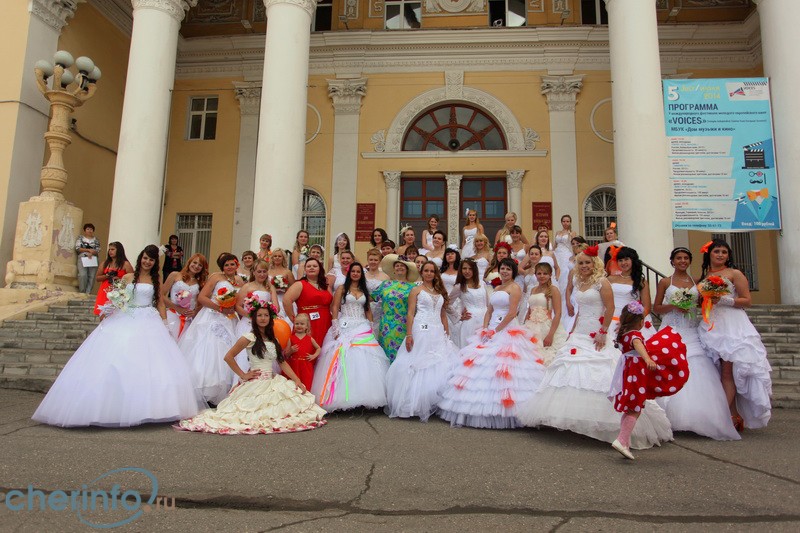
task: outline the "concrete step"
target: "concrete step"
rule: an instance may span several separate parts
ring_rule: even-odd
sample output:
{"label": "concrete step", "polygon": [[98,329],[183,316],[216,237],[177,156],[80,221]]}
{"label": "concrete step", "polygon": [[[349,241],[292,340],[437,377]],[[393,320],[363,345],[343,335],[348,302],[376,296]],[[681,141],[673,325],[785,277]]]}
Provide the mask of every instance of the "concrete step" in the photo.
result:
{"label": "concrete step", "polygon": [[58,314],[50,312],[30,312],[26,314],[28,320],[43,321],[65,321],[69,322],[76,321],[80,322],[85,321],[96,321],[95,315],[81,312],[75,313],[60,313]]}
{"label": "concrete step", "polygon": [[55,363],[48,363],[19,362],[15,363],[0,363],[0,375],[7,376],[24,376],[47,377],[55,378],[64,365]]}
{"label": "concrete step", "polygon": [[73,354],[74,350],[31,350],[19,348],[5,348],[0,351],[0,363],[18,363],[25,362],[32,363],[37,362],[48,363],[65,364]]}
{"label": "concrete step", "polygon": [[0,388],[23,390],[29,391],[46,393],[50,389],[56,377],[21,375],[23,376],[13,376],[0,374]]}
{"label": "concrete step", "polygon": [[20,331],[32,331],[37,329],[48,330],[67,330],[75,328],[86,329],[86,328],[93,329],[97,327],[99,321],[90,320],[80,321],[41,320],[11,320],[3,322],[1,329]]}

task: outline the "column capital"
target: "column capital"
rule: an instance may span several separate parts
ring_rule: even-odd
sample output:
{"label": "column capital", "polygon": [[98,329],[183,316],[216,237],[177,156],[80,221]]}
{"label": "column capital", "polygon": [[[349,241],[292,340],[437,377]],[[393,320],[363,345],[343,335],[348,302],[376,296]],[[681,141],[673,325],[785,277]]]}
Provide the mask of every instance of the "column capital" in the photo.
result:
{"label": "column capital", "polygon": [[462,182],[463,175],[457,174],[444,174],[446,181],[448,190],[456,189],[457,191],[460,186],[461,180]]}
{"label": "column capital", "polygon": [[29,12],[34,15],[57,32],[60,33],[63,27],[67,25],[67,19],[72,18],[74,15],[78,4],[86,0],[30,0],[28,8]]}
{"label": "column capital", "polygon": [[335,114],[359,114],[362,103],[362,99],[366,94],[367,78],[354,78],[350,79],[328,79],[328,95],[331,99],[335,110]]}
{"label": "column capital", "polygon": [[541,94],[546,95],[549,111],[570,111],[574,112],[577,100],[577,96],[582,88],[583,75],[574,75],[570,76],[541,76]]}
{"label": "column capital", "polygon": [[141,9],[152,9],[164,12],[169,15],[179,23],[183,20],[186,12],[191,8],[197,6],[198,0],[131,0],[134,12]]}
{"label": "column capital", "polygon": [[523,180],[526,170],[522,169],[517,169],[513,170],[506,170],[507,180],[507,185],[509,189],[521,189]]}
{"label": "column capital", "polygon": [[240,107],[240,113],[242,116],[247,115],[258,115],[260,107],[261,93],[262,88],[260,82],[243,82],[233,81],[235,96],[239,103]]}
{"label": "column capital", "polygon": [[288,4],[295,5],[301,8],[307,12],[312,18],[317,4],[317,0],[263,0],[265,6],[268,11],[272,5],[283,4]]}
{"label": "column capital", "polygon": [[401,175],[401,171],[382,171],[385,183],[386,189],[389,190],[393,189],[398,190],[400,189]]}

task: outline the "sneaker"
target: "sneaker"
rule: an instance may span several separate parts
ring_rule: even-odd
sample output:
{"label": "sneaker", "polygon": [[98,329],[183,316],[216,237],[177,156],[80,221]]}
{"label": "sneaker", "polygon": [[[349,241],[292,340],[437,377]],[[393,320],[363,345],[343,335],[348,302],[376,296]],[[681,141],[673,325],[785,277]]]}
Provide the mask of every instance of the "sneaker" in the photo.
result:
{"label": "sneaker", "polygon": [[635,459],[633,455],[628,448],[622,445],[618,440],[613,440],[612,447],[626,458],[631,460]]}

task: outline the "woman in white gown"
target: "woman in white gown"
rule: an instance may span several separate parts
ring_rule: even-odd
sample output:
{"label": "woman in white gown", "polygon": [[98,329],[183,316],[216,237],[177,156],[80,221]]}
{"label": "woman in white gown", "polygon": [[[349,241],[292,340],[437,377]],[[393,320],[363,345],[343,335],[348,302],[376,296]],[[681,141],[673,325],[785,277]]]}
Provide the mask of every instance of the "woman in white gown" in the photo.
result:
{"label": "woman in white gown", "polygon": [[352,251],[348,250],[344,250],[339,253],[339,261],[338,265],[331,268],[327,274],[326,279],[329,291],[333,294],[340,287],[344,284],[346,277],[346,273],[351,265],[354,261],[354,255]]}
{"label": "woman in white gown", "polygon": [[[444,259],[440,271],[440,275],[447,294],[451,294],[457,279],[462,258],[458,250],[454,245],[449,245],[445,252]],[[456,342],[460,335],[462,312],[461,300],[450,298],[448,307],[446,309],[449,326],[448,330],[452,339]]]}
{"label": "woman in white gown", "polygon": [[482,280],[479,276],[479,270],[475,262],[471,259],[463,259],[460,265],[460,271],[450,295],[451,303],[455,300],[460,301],[461,317],[458,336],[451,336],[459,349],[469,345],[469,339],[476,335],[482,327],[488,305],[488,296]]}
{"label": "woman in white gown", "polygon": [[445,233],[441,231],[435,231],[433,238],[433,249],[425,254],[428,260],[434,262],[439,269],[441,268],[444,258],[445,248],[445,244],[447,240],[447,237]]}
{"label": "woman in white gown", "polygon": [[619,325],[619,318],[623,309],[631,302],[635,300],[640,301],[644,307],[644,324],[641,331],[646,341],[656,333],[650,314],[652,304],[649,285],[643,274],[643,266],[638,254],[633,248],[623,247],[618,249],[613,257],[617,263],[620,273],[607,276],[614,294],[614,312],[613,321],[609,330],[609,335],[616,339]]}
{"label": "woman in white gown", "polygon": [[407,334],[387,374],[387,396],[388,404],[385,410],[389,417],[418,417],[424,422],[435,412],[458,350],[448,338],[447,321],[444,309],[449,300],[435,264],[429,261],[423,265],[421,273],[422,284],[413,288],[409,296],[407,322]]}
{"label": "woman in white gown", "polygon": [[703,279],[711,275],[721,277],[728,286],[729,294],[710,298],[713,305],[708,322],[702,321],[698,328],[700,340],[707,352],[721,368],[722,384],[726,394],[733,423],[737,430],[762,428],[766,426],[771,416],[771,368],[767,358],[767,353],[760,336],[750,321],[744,309],[751,305],[751,300],[748,281],[742,272],[733,267],[731,249],[725,240],[715,239],[704,246],[703,269]]}
{"label": "woman in white gown", "polygon": [[[475,253],[471,258],[475,261],[478,268],[479,277],[482,281],[486,271],[491,263],[493,256],[488,237],[482,234],[478,234],[474,239]],[[468,257],[462,255],[462,258],[470,258]]]}
{"label": "woman in white gown", "polygon": [[380,321],[381,313],[381,303],[376,301],[372,295],[383,282],[388,280],[389,276],[380,270],[380,263],[383,257],[379,249],[373,248],[368,251],[367,256],[368,265],[364,275],[370,296],[370,305],[372,313],[373,330],[377,336],[379,330],[378,326]]}
{"label": "woman in white gown", "polygon": [[[239,262],[233,254],[224,254],[217,260],[222,272],[212,274],[198,296],[198,301],[203,307],[179,341],[178,346],[189,364],[192,378],[196,388],[207,401],[216,404],[226,397],[233,381],[233,372],[223,359],[230,347],[236,340],[235,328],[236,320],[235,307],[222,300],[223,294],[237,293],[242,286],[242,281],[236,274]],[[235,298],[230,303],[235,305]]]}
{"label": "woman in white gown", "polygon": [[565,295],[569,275],[571,260],[573,256],[572,240],[576,235],[572,228],[572,219],[570,215],[566,214],[561,217],[562,229],[556,233],[554,238],[556,245],[554,252],[557,262],[560,267],[560,274],[555,280],[562,295]]}
{"label": "woman in white gown", "polygon": [[459,364],[455,365],[439,405],[438,416],[450,422],[452,426],[467,426],[480,428],[503,429],[515,428],[520,425],[516,417],[518,406],[523,404],[535,393],[544,374],[543,362],[534,344],[525,330],[517,325],[515,317],[522,291],[514,281],[516,274],[516,263],[508,257],[501,262],[499,269],[501,284],[493,291],[483,323],[484,328],[475,336],[470,344],[461,350]]}
{"label": "woman in white gown", "polygon": [[[241,317],[234,327],[234,339],[238,339],[252,330],[252,320],[244,308],[244,303],[246,299],[255,295],[261,300],[271,304],[278,310],[277,290],[268,280],[269,265],[267,261],[257,260],[253,265],[251,278],[253,279],[240,288],[236,296],[235,311]],[[249,368],[249,356],[246,350],[242,350],[236,357],[236,362],[243,371],[247,372]],[[234,373],[231,377],[231,387],[238,383],[238,377]],[[279,248],[273,252],[273,256],[278,253],[283,253]]]}
{"label": "woman in white gown", "polygon": [[161,290],[163,301],[167,310],[167,326],[171,334],[176,341],[191,323],[192,320],[200,310],[197,304],[197,298],[208,277],[208,263],[202,254],[197,253],[190,257],[181,271],[171,273],[165,281]]}
{"label": "woman in white gown", "polygon": [[347,281],[335,292],[332,309],[333,323],[325,337],[320,356],[317,361],[311,390],[320,405],[328,412],[351,409],[356,407],[377,408],[386,406],[386,376],[390,362],[374,335],[369,295],[362,265],[356,262],[350,265]]}
{"label": "woman in white gown", "polygon": [[99,324],[72,356],[31,418],[38,422],[65,427],[93,426],[126,427],[147,423],[168,422],[195,415],[206,404],[194,389],[188,367],[162,321],[166,314],[159,290],[158,247],[149,245],[140,253],[134,273],[125,275],[123,280],[129,284],[124,289],[131,298],[126,309],[113,309],[111,302],[103,308],[111,314]]}
{"label": "woman in white gown", "polygon": [[[283,358],[273,330],[273,321],[277,316],[267,302],[260,301],[256,295],[245,304],[251,315],[252,331],[239,338],[226,354],[224,360],[241,381],[215,409],[208,409],[189,419],[181,420],[177,427],[184,430],[228,435],[245,434],[268,434],[303,431],[317,428],[326,423],[324,410],[315,404],[313,395],[308,392]],[[250,355],[250,370],[245,372],[235,363],[235,356],[243,350]],[[273,372],[274,366],[277,362],[289,379]]]}
{"label": "woman in white gown", "polygon": [[[610,285],[604,276],[602,261],[586,253],[596,253],[596,246],[577,255],[577,271],[575,284],[580,311],[573,331],[567,342],[557,353],[556,359],[550,364],[540,387],[527,404],[520,407],[518,417],[524,426],[548,426],[577,433],[610,443],[616,439],[620,426],[620,417],[607,397],[620,353],[615,347],[604,326],[610,322],[613,315],[613,298]],[[672,432],[664,411],[651,400],[638,420],[632,435],[631,448],[644,449],[672,439]]]}
{"label": "woman in white gown", "polygon": [[[665,411],[674,431],[689,431],[718,440],[739,440],[740,436],[734,427],[720,378],[720,373],[700,342],[697,329],[700,320],[696,303],[699,296],[695,281],[688,272],[693,256],[688,249],[680,247],[673,250],[670,256],[670,262],[674,268],[673,274],[659,282],[655,301],[654,310],[662,315],[662,327],[671,326],[682,338],[687,350],[686,354],[690,372],[688,380],[680,391],[671,396],[658,398],[657,402]],[[680,307],[673,304],[680,296],[685,300],[691,299],[694,305],[690,307],[686,304]]]}
{"label": "woman in white gown", "polygon": [[466,216],[466,223],[462,230],[462,256],[465,258],[471,258],[475,253],[474,240],[477,235],[484,234],[484,229],[482,225],[479,221],[477,211],[473,209],[467,209]]}
{"label": "woman in white gown", "polygon": [[566,343],[567,335],[561,323],[562,312],[561,299],[558,288],[552,281],[553,266],[546,262],[542,262],[535,266],[535,274],[539,283],[528,292],[528,309],[524,324],[526,328],[532,336],[532,340],[535,344],[546,366],[555,358],[556,352]]}

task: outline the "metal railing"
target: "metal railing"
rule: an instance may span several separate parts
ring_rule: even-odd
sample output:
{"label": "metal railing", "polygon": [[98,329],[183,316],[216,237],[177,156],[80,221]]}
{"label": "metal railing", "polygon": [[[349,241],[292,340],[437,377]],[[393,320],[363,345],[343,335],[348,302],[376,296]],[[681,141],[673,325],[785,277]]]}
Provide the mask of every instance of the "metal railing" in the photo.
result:
{"label": "metal railing", "polygon": [[[654,295],[657,290],[658,282],[667,276],[645,262],[642,262],[645,277],[652,292],[651,296]],[[652,309],[650,315],[660,321],[662,316],[656,314]]]}

